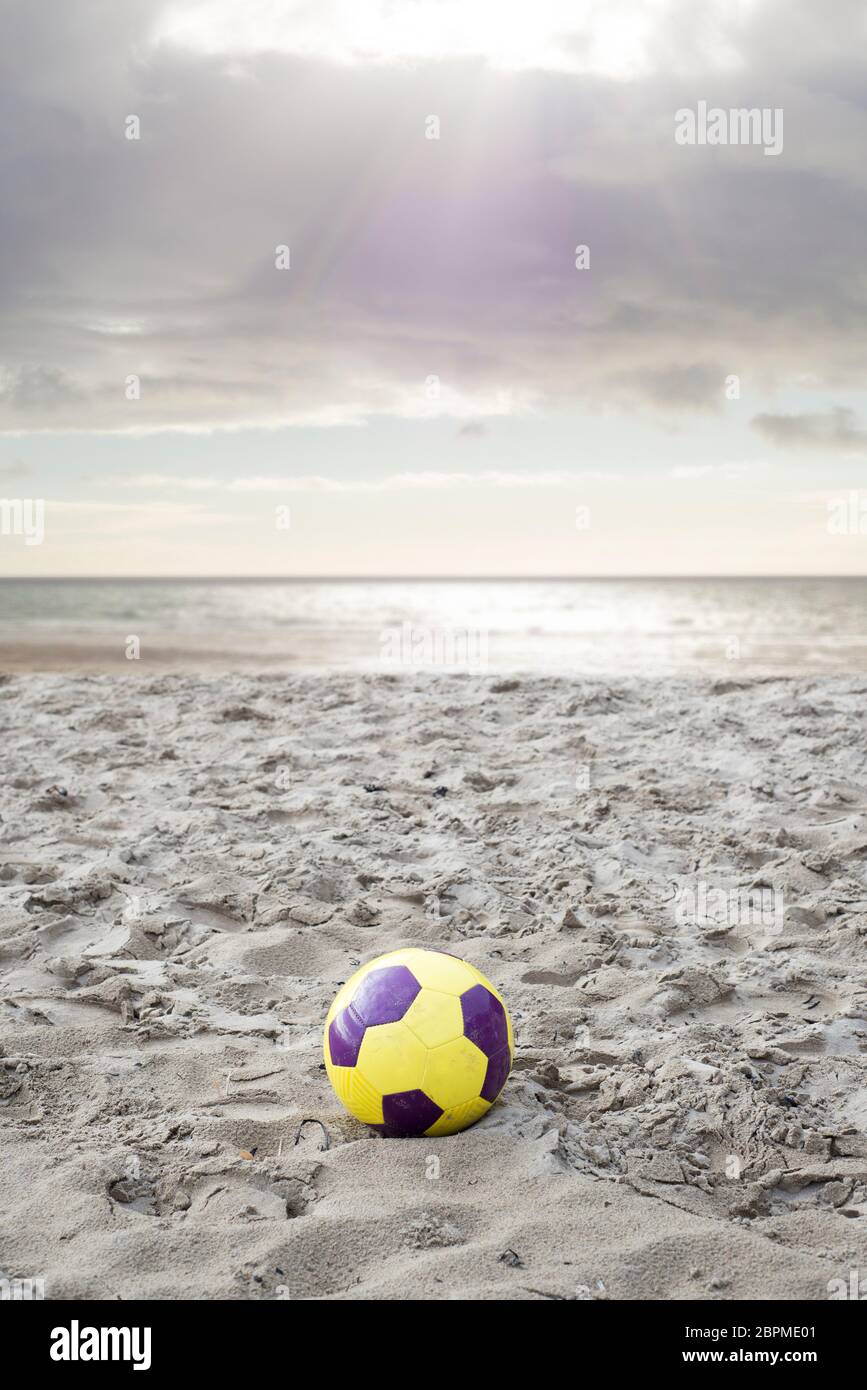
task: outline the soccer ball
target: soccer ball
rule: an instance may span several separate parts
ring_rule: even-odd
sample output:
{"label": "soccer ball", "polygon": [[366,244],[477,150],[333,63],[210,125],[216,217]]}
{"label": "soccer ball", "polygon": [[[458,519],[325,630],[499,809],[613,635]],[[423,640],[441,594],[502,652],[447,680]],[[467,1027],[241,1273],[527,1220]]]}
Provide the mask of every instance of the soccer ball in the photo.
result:
{"label": "soccer ball", "polygon": [[514,1044],[510,1019],[501,996],[475,967],[446,952],[407,947],[381,956],[361,967],[339,991],[327,1015],[324,1034],[324,1059],[328,1076],[340,1101],[356,1118],[389,1136],[442,1136],[465,1129],[486,1113],[502,1090],[511,1068]]}

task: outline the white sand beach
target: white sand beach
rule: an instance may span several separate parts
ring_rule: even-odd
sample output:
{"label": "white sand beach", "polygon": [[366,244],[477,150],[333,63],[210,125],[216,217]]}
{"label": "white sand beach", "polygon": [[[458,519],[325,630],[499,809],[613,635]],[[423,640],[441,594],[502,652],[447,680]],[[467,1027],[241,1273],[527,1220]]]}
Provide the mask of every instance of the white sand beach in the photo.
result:
{"label": "white sand beach", "polygon": [[[4,676],[0,689],[5,771],[0,790],[0,1248],[4,1275],[44,1277],[47,1298],[825,1299],[867,1259],[867,688],[864,678],[592,680],[415,674],[396,676]],[[321,1024],[337,987],[364,960],[407,943],[440,946],[475,963],[505,995],[515,1024],[516,1064],[500,1100],[479,1125],[451,1139],[384,1140],[342,1112],[322,1069]]]}

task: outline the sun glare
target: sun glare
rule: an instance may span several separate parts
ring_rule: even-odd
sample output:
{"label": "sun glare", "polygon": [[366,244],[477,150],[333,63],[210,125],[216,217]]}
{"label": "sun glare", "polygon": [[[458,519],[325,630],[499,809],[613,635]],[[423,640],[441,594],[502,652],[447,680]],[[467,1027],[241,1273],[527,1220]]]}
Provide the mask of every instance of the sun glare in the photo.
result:
{"label": "sun glare", "polygon": [[248,0],[243,7],[225,0],[182,0],[166,13],[156,37],[209,53],[291,52],[345,63],[417,61],[479,57],[495,68],[519,70],[529,68],[592,73],[620,78],[636,76],[646,69],[649,41],[672,4],[670,0],[536,0],[533,4],[486,0],[327,0],[314,5],[288,0]]}

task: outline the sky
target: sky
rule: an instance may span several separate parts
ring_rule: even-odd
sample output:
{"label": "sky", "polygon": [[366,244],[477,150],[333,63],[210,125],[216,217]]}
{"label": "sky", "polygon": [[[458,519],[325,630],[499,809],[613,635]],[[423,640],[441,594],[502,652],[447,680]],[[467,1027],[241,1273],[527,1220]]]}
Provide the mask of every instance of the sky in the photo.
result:
{"label": "sky", "polygon": [[[23,534],[8,506],[0,519],[0,576],[855,574],[867,573],[867,274],[864,257],[867,192],[867,12],[860,0],[836,0],[832,19],[814,0],[533,0],[244,0],[0,0],[0,499],[45,502],[41,544]],[[683,142],[676,133],[700,109],[722,112],[758,109],[769,123],[753,142]],[[828,521],[845,498],[849,524]]]}

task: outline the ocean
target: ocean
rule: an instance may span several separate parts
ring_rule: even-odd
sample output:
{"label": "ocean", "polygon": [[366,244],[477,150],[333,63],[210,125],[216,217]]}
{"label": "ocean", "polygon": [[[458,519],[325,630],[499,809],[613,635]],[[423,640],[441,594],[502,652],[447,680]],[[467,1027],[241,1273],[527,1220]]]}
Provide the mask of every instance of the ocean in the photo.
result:
{"label": "ocean", "polygon": [[867,670],[867,578],[701,579],[545,580],[84,580],[0,581],[0,669],[100,669],[173,670],[446,669],[606,675],[861,673]]}

